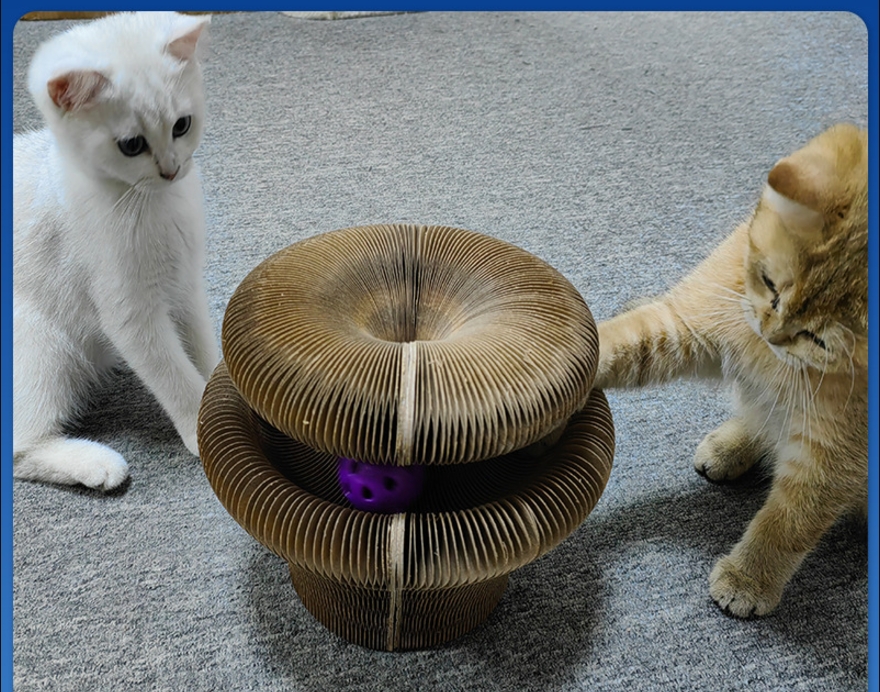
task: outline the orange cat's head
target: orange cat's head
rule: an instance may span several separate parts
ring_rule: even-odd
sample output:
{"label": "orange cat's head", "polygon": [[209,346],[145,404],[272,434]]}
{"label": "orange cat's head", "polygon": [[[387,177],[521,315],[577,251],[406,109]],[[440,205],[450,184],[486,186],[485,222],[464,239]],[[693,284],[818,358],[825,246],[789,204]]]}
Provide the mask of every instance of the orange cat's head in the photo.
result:
{"label": "orange cat's head", "polygon": [[768,183],[750,225],[746,264],[745,291],[750,307],[745,316],[756,333],[763,338],[780,359],[793,365],[805,364],[826,372],[838,372],[867,366],[868,262],[868,158],[867,131],[843,123],[826,130],[801,149],[778,162],[768,175]]}

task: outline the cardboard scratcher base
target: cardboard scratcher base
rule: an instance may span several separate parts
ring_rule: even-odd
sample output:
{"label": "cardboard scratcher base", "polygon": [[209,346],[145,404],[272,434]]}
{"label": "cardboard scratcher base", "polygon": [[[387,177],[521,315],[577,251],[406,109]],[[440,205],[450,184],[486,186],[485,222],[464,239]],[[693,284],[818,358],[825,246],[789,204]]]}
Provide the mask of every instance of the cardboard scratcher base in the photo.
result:
{"label": "cardboard scratcher base", "polygon": [[415,649],[439,645],[465,633],[485,620],[501,599],[510,573],[544,555],[578,527],[598,501],[610,474],[614,449],[613,423],[607,401],[601,391],[593,391],[583,409],[572,415],[558,440],[546,449],[517,451],[494,459],[430,470],[424,498],[411,511],[395,514],[368,513],[351,507],[330,481],[335,457],[279,434],[248,407],[221,362],[207,385],[199,418],[199,440],[202,463],[214,492],[235,520],[255,538],[288,563],[295,588],[307,608],[332,631],[354,643],[381,650]]}
{"label": "cardboard scratcher base", "polygon": [[433,589],[398,588],[393,594],[390,589],[341,584],[290,564],[290,572],[294,587],[303,604],[327,629],[353,643],[372,649],[392,651],[423,649],[440,645],[464,635],[485,621],[498,604],[507,587],[508,575],[473,584]]}

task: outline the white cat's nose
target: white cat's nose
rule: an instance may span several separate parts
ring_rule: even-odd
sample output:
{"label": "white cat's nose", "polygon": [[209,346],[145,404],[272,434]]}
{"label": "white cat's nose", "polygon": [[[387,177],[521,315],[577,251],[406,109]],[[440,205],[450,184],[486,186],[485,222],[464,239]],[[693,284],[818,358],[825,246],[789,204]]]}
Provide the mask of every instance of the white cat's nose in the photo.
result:
{"label": "white cat's nose", "polygon": [[169,181],[173,181],[177,175],[180,170],[180,166],[178,166],[172,171],[168,171],[164,169],[160,168],[160,176],[164,179]]}

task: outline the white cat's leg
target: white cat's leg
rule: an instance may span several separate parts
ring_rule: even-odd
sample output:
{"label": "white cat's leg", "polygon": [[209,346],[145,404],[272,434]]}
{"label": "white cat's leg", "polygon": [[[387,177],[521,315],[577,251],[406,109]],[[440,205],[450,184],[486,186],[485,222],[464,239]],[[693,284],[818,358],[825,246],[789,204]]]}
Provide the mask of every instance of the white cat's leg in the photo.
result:
{"label": "white cat's leg", "polygon": [[710,595],[724,611],[738,617],[760,616],[769,612],[779,603],[784,587],[807,555],[840,515],[848,509],[847,501],[853,494],[852,488],[839,487],[837,478],[809,459],[789,457],[777,465],[777,471],[768,499],[751,522],[742,538],[728,555],[717,562],[709,577]]}
{"label": "white cat's leg", "polygon": [[110,489],[119,485],[128,476],[128,466],[120,455],[106,446],[84,440],[68,440],[60,434],[63,423],[70,418],[85,395],[85,389],[94,382],[96,373],[84,357],[81,348],[51,322],[21,301],[16,301],[13,322],[14,331],[13,354],[13,475],[18,478],[65,484],[83,484],[94,488]]}
{"label": "white cat's leg", "polygon": [[106,333],[121,355],[167,412],[186,447],[193,455],[198,455],[197,434],[197,420],[199,408],[206,381],[191,361],[180,340],[176,326],[162,304],[149,304],[144,296],[101,308],[101,319]]}
{"label": "white cat's leg", "polygon": [[193,286],[190,296],[184,298],[187,302],[175,310],[175,320],[179,333],[190,356],[199,373],[207,380],[210,376],[220,360],[220,356],[205,292],[200,281],[197,285]]}
{"label": "white cat's leg", "polygon": [[763,447],[754,437],[746,422],[742,418],[735,417],[728,420],[704,437],[696,449],[693,461],[695,470],[701,475],[712,481],[721,482],[734,480],[751,468],[765,453]]}
{"label": "white cat's leg", "polygon": [[13,301],[13,452],[28,448],[42,439],[59,433],[64,423],[75,413],[77,405],[94,378],[79,346],[50,319],[46,318],[25,300],[14,294]]}

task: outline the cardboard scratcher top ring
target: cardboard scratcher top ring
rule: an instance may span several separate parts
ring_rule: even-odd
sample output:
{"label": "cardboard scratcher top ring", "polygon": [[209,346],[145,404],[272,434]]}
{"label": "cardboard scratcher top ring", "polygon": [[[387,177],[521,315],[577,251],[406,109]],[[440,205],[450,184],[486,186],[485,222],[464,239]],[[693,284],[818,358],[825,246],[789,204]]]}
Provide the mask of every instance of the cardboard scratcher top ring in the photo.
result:
{"label": "cardboard scratcher top ring", "polygon": [[223,351],[231,378],[249,405],[274,427],[316,449],[369,462],[392,464],[456,464],[498,456],[535,442],[560,425],[585,402],[593,380],[598,354],[598,339],[592,316],[580,295],[561,274],[531,253],[494,238],[462,229],[437,226],[388,225],[356,227],[315,236],[287,247],[258,265],[238,287],[229,302],[223,324]]}

